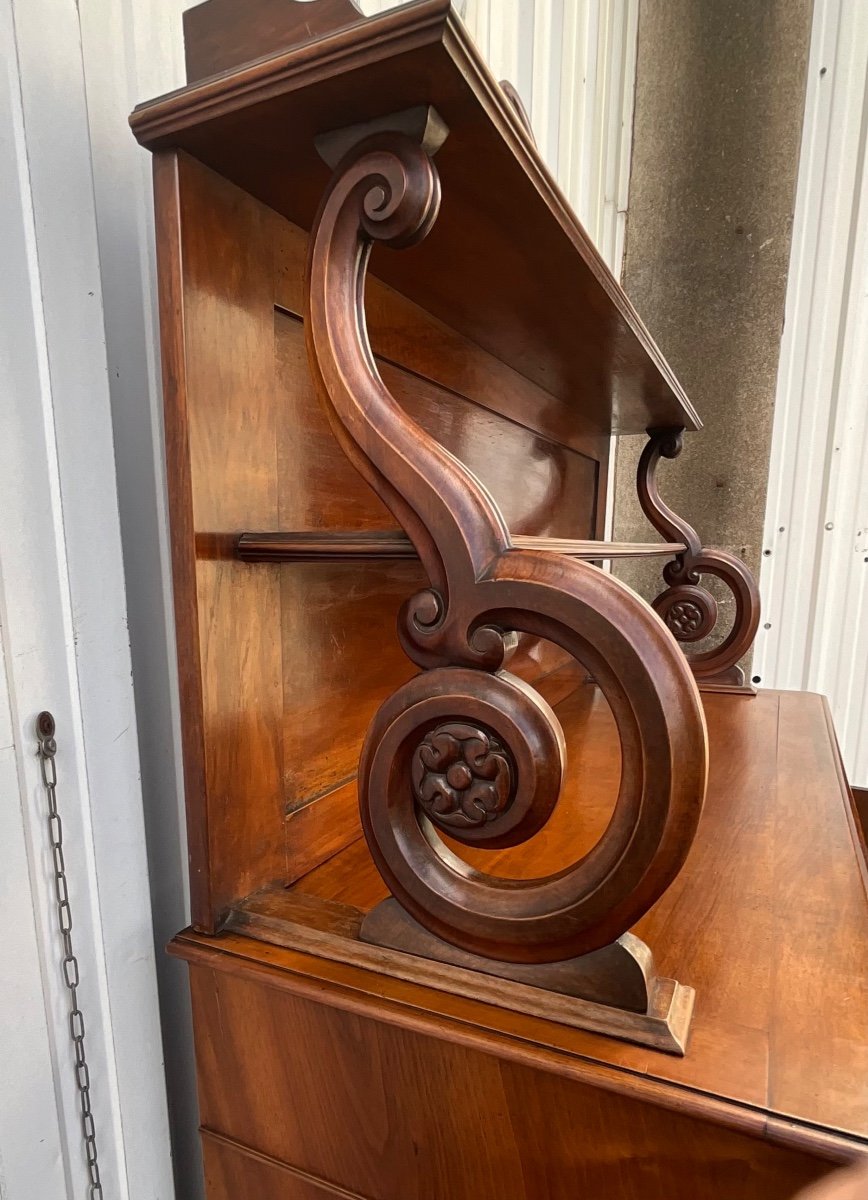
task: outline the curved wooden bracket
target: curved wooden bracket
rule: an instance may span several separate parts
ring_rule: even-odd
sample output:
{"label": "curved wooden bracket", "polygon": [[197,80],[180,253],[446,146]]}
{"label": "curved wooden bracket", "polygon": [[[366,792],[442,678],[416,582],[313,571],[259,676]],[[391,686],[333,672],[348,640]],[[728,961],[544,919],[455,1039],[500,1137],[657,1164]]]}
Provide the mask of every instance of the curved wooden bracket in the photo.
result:
{"label": "curved wooden bracket", "polygon": [[661,458],[675,459],[682,451],[683,431],[679,429],[649,430],[649,440],[640,459],[637,475],[637,491],[640,504],[649,522],[668,541],[682,541],[686,547],[662,570],[667,587],[653,602],[653,606],[680,643],[698,643],[715,629],[718,615],[717,604],[712,594],[700,585],[701,575],[709,574],[721,579],[729,588],[735,600],[735,614],[731,630],[719,645],[688,657],[693,674],[704,682],[744,683],[743,675],[736,665],[752,644],[758,627],[760,612],[759,592],[754,577],[742,561],[727,551],[703,547],[695,529],[668,506],[659,495],[657,469]]}
{"label": "curved wooden bracket", "polygon": [[[404,605],[398,633],[409,656],[425,670],[387,699],[371,723],[359,765],[359,794],[363,829],[373,858],[397,901],[428,931],[464,951],[503,961],[535,963],[563,960],[610,944],[633,925],[672,883],[692,843],[704,798],[707,758],[704,718],[696,686],[680,650],[656,615],[620,581],[587,563],[543,550],[516,548],[495,502],[479,479],[408,417],[382,382],[367,336],[363,300],[365,274],[373,241],[400,249],[425,237],[437,215],[441,189],[429,154],[404,133],[376,132],[348,150],[333,176],[312,231],[307,284],[306,338],[311,369],[337,438],[348,456],[410,536],[432,585]],[[621,741],[622,777],[615,812],[595,848],[547,879],[511,881],[473,870],[448,849],[436,830],[462,841],[499,846],[521,843],[545,824],[560,793],[565,757],[562,731],[553,711],[530,687],[501,669],[511,633],[523,632],[558,643],[591,671],[611,706]]]}

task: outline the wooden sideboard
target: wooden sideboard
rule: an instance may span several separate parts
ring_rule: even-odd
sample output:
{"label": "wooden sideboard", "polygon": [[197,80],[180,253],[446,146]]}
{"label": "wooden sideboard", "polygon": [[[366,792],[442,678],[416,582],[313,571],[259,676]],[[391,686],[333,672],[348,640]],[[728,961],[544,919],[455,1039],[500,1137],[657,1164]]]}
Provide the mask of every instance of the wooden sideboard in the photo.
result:
{"label": "wooden sideboard", "polygon": [[[868,1148],[868,912],[865,851],[823,698],[748,688],[738,667],[760,619],[756,585],[739,560],[712,547],[662,498],[657,471],[701,425],[696,412],[541,161],[514,90],[493,80],[446,0],[426,0],[365,20],[349,0],[212,0],[185,14],[189,86],[134,111],[133,132],[153,152],[168,469],[193,922],[169,947],[190,964],[208,1200],[351,1196],[375,1200],[677,1199],[779,1200]],[[650,532],[642,545],[603,540],[611,434],[647,436],[636,485]],[[661,593],[650,607],[601,565],[628,554],[660,557]],[[731,614],[720,621],[709,575],[730,590]]]}

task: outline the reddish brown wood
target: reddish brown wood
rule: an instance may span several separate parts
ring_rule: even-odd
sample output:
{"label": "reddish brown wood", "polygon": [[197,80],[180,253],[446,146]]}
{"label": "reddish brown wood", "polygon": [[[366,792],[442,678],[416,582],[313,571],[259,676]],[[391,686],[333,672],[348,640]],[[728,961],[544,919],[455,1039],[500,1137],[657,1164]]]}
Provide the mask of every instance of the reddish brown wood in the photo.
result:
{"label": "reddish brown wood", "polygon": [[[334,532],[318,533],[258,533],[244,532],[238,539],[236,549],[237,557],[246,562],[297,562],[414,559],[419,558],[409,537],[399,532],[345,533]],[[617,543],[586,540],[532,537],[510,534],[513,549],[538,549],[589,560],[675,554],[684,549],[684,543]]]}
{"label": "reddish brown wood", "polygon": [[536,145],[536,140],[529,114],[520,95],[514,85],[508,80],[500,80],[500,87],[513,107],[532,142]]}
{"label": "reddish brown wood", "polygon": [[701,641],[713,631],[717,622],[716,599],[699,583],[703,574],[713,575],[727,585],[735,599],[735,614],[730,632],[717,646],[688,655],[693,673],[704,682],[719,679],[726,685],[744,683],[743,675],[736,665],[753,644],[760,618],[759,591],[752,574],[741,560],[721,549],[704,548],[695,529],[665,504],[659,493],[656,474],[661,457],[674,459],[682,452],[682,431],[678,429],[649,430],[649,441],[640,459],[637,476],[638,497],[644,513],[657,532],[671,540],[679,539],[687,548],[664,568],[663,575],[668,586],[652,604],[676,639],[687,644]]}
{"label": "reddish brown wood", "polygon": [[164,412],[165,444],[168,497],[172,516],[170,527],[179,688],[182,700],[181,713],[187,839],[190,867],[191,920],[195,928],[212,931],[217,927],[211,902],[212,873],[205,763],[204,704],[196,591],[195,541],[187,404],[188,400],[185,344],[185,285],[182,266],[182,222],[178,156],[171,152],[156,153],[153,163]]}
{"label": "reddish brown wood", "polygon": [[[377,372],[367,339],[361,297],[372,244],[378,240],[396,249],[417,245],[434,226],[440,201],[439,178],[427,153],[403,134],[359,134],[363,140],[342,161],[326,191],[311,239],[306,334],[310,364],[337,439],[353,464],[390,509],[415,546],[432,586],[407,599],[398,621],[405,652],[429,673],[414,677],[381,706],[368,732],[360,763],[359,790],[363,829],[378,867],[396,898],[430,932],[465,951],[514,962],[547,962],[595,950],[618,937],[656,901],[678,872],[693,839],[704,793],[706,766],[705,730],[698,695],[679,649],[649,610],[612,577],[582,563],[539,550],[514,550],[502,514],[479,480],[401,410]],[[486,753],[483,771],[501,761],[494,794],[481,777],[466,781],[476,791],[487,788],[482,822],[450,822],[449,833],[460,840],[496,846],[523,842],[547,822],[559,794],[563,770],[563,738],[556,720],[541,698],[502,671],[505,634],[516,630],[554,642],[592,671],[612,706],[621,740],[622,784],[613,820],[590,855],[549,878],[517,883],[462,869],[428,829],[448,815],[439,799],[422,816],[407,787],[433,729],[442,737],[459,722],[499,753]],[[418,778],[417,802],[429,784]]]}
{"label": "reddish brown wood", "polygon": [[[679,878],[634,930],[655,950],[658,972],[677,975],[698,992],[688,1054],[682,1059],[651,1055],[637,1047],[497,1011],[497,1004],[466,1004],[424,991],[385,988],[389,997],[523,1039],[532,1055],[542,1046],[557,1046],[575,1061],[590,1061],[625,1073],[625,1087],[632,1090],[644,1076],[669,1085],[673,1099],[700,1095],[708,1119],[716,1119],[713,1097],[724,1098],[732,1121],[751,1111],[763,1114],[763,1128],[774,1120],[794,1122],[792,1130],[844,1133],[855,1151],[868,1143],[868,1006],[856,999],[868,994],[868,912],[848,789],[821,696],[761,691],[749,704],[737,696],[706,694],[711,766],[706,805],[695,844]],[[580,687],[556,706],[574,766],[560,802],[545,830],[523,846],[491,852],[450,843],[467,862],[506,877],[542,876],[561,866],[568,854],[588,852],[610,818],[618,781],[617,732],[598,688]],[[295,892],[369,911],[386,892],[363,840],[356,843],[296,885]],[[368,977],[369,991],[383,996],[383,973]],[[309,965],[314,977],[333,977],[323,963]]]}
{"label": "reddish brown wood", "polygon": [[640,433],[651,424],[699,428],[699,418],[637,314],[586,235],[526,133],[518,116],[446,0],[421,0],[240,70],[139,107],[131,119],[136,137],[151,149],[169,145],[182,148],[305,230],[310,228],[328,176],[314,149],[318,135],[423,104],[433,104],[453,133],[437,157],[447,199],[438,226],[412,262],[409,256],[381,256],[373,272],[442,321],[550,393],[589,429]]}
{"label": "reddish brown wood", "polygon": [[315,3],[302,3],[296,0],[231,0],[208,0],[184,11],[183,18],[187,83],[191,84],[285,48],[304,43],[363,20],[363,14],[353,0],[319,0]]}
{"label": "reddish brown wood", "polygon": [[[559,551],[602,538],[609,431],[698,425],[692,409],[634,311],[587,241],[514,112],[442,0],[423,0],[166,98],[133,117],[139,135],[154,148],[169,477],[194,920],[205,931],[246,918],[246,935],[185,933],[173,948],[191,961],[209,1200],[356,1195],[371,1200],[559,1200],[580,1192],[613,1200],[774,1200],[868,1147],[865,884],[854,849],[856,819],[826,712],[818,698],[764,693],[747,704],[726,695],[706,696],[712,747],[710,805],[691,847],[701,790],[702,721],[692,680],[666,629],[621,585]],[[564,997],[472,972],[459,988],[451,966],[358,942],[362,917],[389,894],[379,870],[390,858],[389,884],[424,910],[471,948],[523,960],[559,956],[614,938],[627,922],[654,947],[659,971],[696,987],[698,1002],[687,1056],[678,1058],[578,1027]],[[320,135],[419,105],[434,105],[452,131],[436,157],[445,201],[429,237],[405,254],[376,249],[364,309],[373,352],[351,337],[360,320],[353,257],[371,235],[401,240],[398,174],[421,203],[421,233],[434,216],[431,164],[381,143],[384,196],[374,196],[357,159],[325,194],[334,226],[317,244],[320,316],[338,324],[311,334],[346,446],[368,472],[369,485],[351,467],[317,403],[302,339],[308,233],[329,176],[313,149]],[[244,529],[307,539],[326,552],[337,537],[392,538],[397,520],[409,526],[422,558],[241,562],[235,548]],[[270,0],[229,8],[213,0],[211,55],[266,50]],[[412,808],[413,781],[441,831],[429,859]],[[360,782],[375,864],[359,824],[356,771],[362,735],[377,712]],[[326,940],[366,951],[365,961],[325,954]],[[426,670],[418,679],[394,636],[399,616],[406,646]],[[575,653],[600,678],[611,708],[570,658]],[[503,998],[508,985],[536,993],[521,1011]],[[360,408],[335,391],[334,354]],[[378,454],[384,432],[400,435],[392,462]],[[694,550],[678,527],[676,555]],[[319,0],[310,22],[339,2]]]}
{"label": "reddish brown wood", "polygon": [[[307,239],[302,232],[187,156],[166,153],[156,167],[157,211],[172,221],[158,241],[164,335],[166,427],[194,920],[198,927],[213,930],[236,900],[272,882],[295,877],[340,848],[337,840],[347,824],[295,819],[307,803],[320,804],[324,820],[336,788],[353,793],[361,739],[377,707],[413,671],[394,635],[400,603],[427,583],[417,562],[248,565],[234,558],[238,534],[248,528],[292,529],[326,537],[337,530],[368,534],[395,529],[395,520],[348,463],[330,430],[310,382],[300,318]],[[551,396],[372,279],[367,314],[384,376],[409,413],[484,480],[518,535],[589,539],[601,536],[609,441],[570,427],[569,414]],[[559,666],[566,657],[548,644],[525,638],[510,658],[511,671],[531,680]]]}
{"label": "reddish brown wood", "polygon": [[[176,949],[191,962],[200,1069],[200,1104],[207,1139],[215,1135],[237,1144],[239,1154],[252,1153],[357,1196],[402,1200],[409,1194],[432,1200],[445,1195],[460,1200],[571,1200],[577,1190],[609,1200],[696,1200],[790,1200],[794,1192],[858,1151],[852,1144],[805,1129],[803,1146],[789,1121],[771,1122],[765,1113],[585,1061],[577,1056],[511,1032],[491,1032],[473,1021],[473,1002],[451,1004],[445,1013],[431,990],[387,983],[385,997],[357,988],[362,972],[229,935],[214,947],[185,940]],[[295,1048],[291,1070],[271,1048],[291,1029]],[[687,1062],[636,1050],[655,1060]],[[243,1172],[241,1181],[260,1178]]]}
{"label": "reddish brown wood", "polygon": [[868,789],[852,787],[855,809],[857,814],[863,837],[868,839]]}

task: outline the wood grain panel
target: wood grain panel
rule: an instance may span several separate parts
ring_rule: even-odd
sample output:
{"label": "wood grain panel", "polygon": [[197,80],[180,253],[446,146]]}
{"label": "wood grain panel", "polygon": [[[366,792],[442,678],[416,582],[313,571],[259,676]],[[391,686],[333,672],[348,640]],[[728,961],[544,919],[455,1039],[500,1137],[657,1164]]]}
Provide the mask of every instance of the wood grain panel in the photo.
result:
{"label": "wood grain panel", "polygon": [[242,8],[235,0],[211,0],[184,11],[183,20],[187,82],[191,83],[292,45],[321,36],[363,19],[362,11],[350,0],[321,0],[310,6],[284,0],[246,0]]}
{"label": "wood grain panel", "polygon": [[366,1200],[358,1193],[335,1187],[211,1132],[203,1129],[202,1136],[205,1176],[208,1200]]}
{"label": "wood grain panel", "polygon": [[352,779],[341,786],[289,813],[286,820],[286,885],[292,884],[331,858],[361,836],[356,781]]}
{"label": "wood grain panel", "polygon": [[191,922],[199,929],[213,929],[209,812],[205,768],[204,704],[196,581],[196,548],[187,411],[188,403],[185,334],[185,301],[182,255],[180,156],[171,150],[154,155],[153,173],[160,324],[167,489],[171,515],[170,533],[184,775],[187,842],[190,867]]}
{"label": "wood grain panel", "polygon": [[[350,783],[367,723],[380,702],[415,670],[396,643],[395,620],[400,604],[426,582],[417,563],[245,565],[233,557],[234,540],[243,529],[390,529],[396,522],[347,462],[331,433],[310,381],[300,320],[289,310],[300,305],[307,237],[276,213],[183,154],[164,184],[167,231],[164,237],[167,406],[179,640],[193,852],[194,920],[199,928],[213,929],[234,899],[297,874],[335,851],[336,828],[324,839],[309,820],[284,829],[287,814]],[[373,318],[383,347],[393,356],[382,372],[408,411],[477,473],[500,501],[517,533],[591,538],[599,533],[607,440],[567,428],[563,408],[534,385],[376,281],[371,285]],[[531,679],[560,667],[566,656],[551,645],[524,638],[512,658],[511,669]],[[314,837],[308,852],[299,839]]]}
{"label": "wood grain panel", "polygon": [[[540,1200],[572,1200],[578,1194],[606,1200],[789,1200],[796,1188],[826,1173],[829,1165],[803,1154],[620,1094],[378,1021],[366,1019],[291,995],[280,987],[199,966],[192,969],[202,1121],[207,1127],[307,1173],[381,1200]],[[291,1057],[274,1052],[284,1041],[292,1030]]]}
{"label": "wood grain panel", "polygon": [[[181,162],[181,213],[184,278],[187,409],[193,519],[196,531],[223,532],[278,519],[278,412],[274,403],[273,272],[266,212],[235,189],[214,187],[186,159]],[[205,772],[208,797],[212,911],[217,915],[237,896],[285,875],[282,771],[283,665],[278,623],[281,577],[279,567],[252,572],[234,560],[208,557],[198,560],[196,578],[205,739]]]}

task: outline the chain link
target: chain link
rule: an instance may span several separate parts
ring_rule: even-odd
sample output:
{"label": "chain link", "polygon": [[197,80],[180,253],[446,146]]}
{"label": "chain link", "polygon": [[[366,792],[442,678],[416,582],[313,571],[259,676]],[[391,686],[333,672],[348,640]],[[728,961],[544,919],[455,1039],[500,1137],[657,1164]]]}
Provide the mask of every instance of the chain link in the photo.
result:
{"label": "chain link", "polygon": [[53,864],[56,903],[63,954],[61,967],[63,980],[70,993],[69,1026],[75,1061],[75,1080],[79,1098],[82,1132],[90,1183],[88,1193],[90,1200],[103,1200],[103,1191],[100,1179],[94,1118],[91,1107],[90,1078],[85,1049],[85,1022],[77,999],[80,982],[79,964],[72,946],[72,919],[63,849],[63,828],[57,805],[56,787],[57,783],[56,762],[55,722],[51,712],[43,711],[37,718],[38,752],[42,777],[48,803],[48,825]]}

